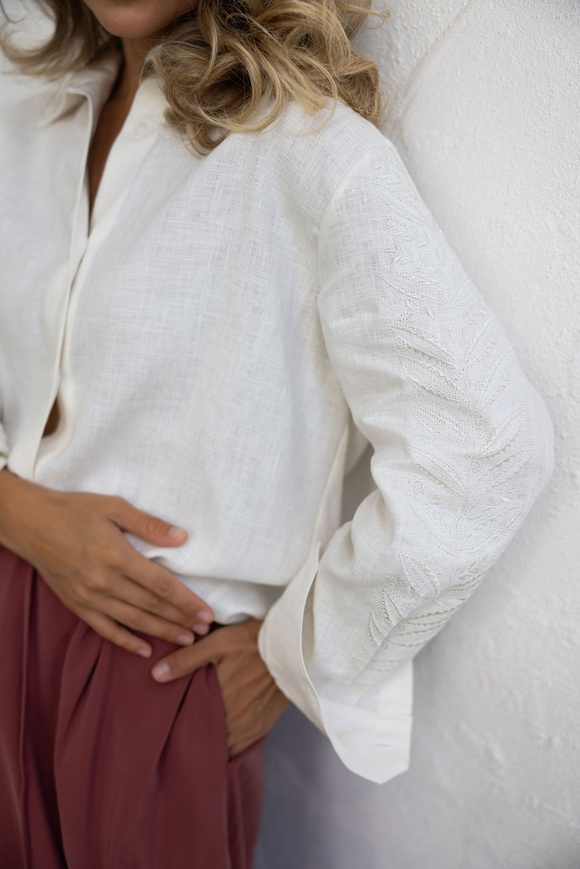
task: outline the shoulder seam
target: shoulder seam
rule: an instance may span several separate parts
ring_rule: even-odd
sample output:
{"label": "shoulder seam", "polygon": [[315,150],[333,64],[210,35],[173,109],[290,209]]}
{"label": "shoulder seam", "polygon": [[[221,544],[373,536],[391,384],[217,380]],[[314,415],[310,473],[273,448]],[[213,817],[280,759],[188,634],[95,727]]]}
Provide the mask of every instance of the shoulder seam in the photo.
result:
{"label": "shoulder seam", "polygon": [[384,143],[375,143],[365,150],[348,169],[336,186],[329,197],[320,217],[317,234],[319,238],[323,229],[330,208],[334,201],[340,194],[349,181],[351,176],[366,158],[375,151],[382,151],[386,145],[394,148],[394,146],[387,137],[384,137]]}

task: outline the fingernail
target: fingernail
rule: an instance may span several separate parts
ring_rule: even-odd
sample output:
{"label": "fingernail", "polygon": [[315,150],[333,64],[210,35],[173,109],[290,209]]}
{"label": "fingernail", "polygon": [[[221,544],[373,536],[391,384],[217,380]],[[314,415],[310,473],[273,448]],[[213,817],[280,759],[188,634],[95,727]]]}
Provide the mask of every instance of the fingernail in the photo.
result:
{"label": "fingernail", "polygon": [[150,649],[144,648],[140,648],[136,650],[138,654],[143,657],[148,658],[151,656],[152,650]]}
{"label": "fingernail", "polygon": [[204,623],[209,624],[213,621],[213,614],[207,611],[199,611],[196,615],[196,617],[200,623]]}
{"label": "fingernail", "polygon": [[193,628],[194,633],[196,633],[200,635],[206,635],[209,631],[209,625],[207,624],[197,624],[193,626]]}
{"label": "fingernail", "polygon": [[168,532],[168,536],[172,539],[177,539],[181,538],[185,535],[187,535],[187,530],[183,529],[176,526],[171,526]]}
{"label": "fingernail", "polygon": [[194,642],[194,638],[192,634],[186,633],[181,633],[177,638],[177,644],[185,646],[190,645]]}
{"label": "fingernail", "polygon": [[170,674],[170,670],[169,666],[165,663],[159,663],[152,669],[152,674],[155,679],[159,681],[165,681]]}

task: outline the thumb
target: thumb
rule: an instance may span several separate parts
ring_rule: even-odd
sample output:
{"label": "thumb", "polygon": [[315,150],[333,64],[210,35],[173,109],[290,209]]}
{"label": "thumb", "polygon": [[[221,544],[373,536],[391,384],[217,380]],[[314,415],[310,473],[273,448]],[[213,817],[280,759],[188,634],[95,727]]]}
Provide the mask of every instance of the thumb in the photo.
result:
{"label": "thumb", "polygon": [[152,543],[165,546],[174,546],[183,544],[188,536],[188,532],[184,529],[174,525],[156,516],[138,509],[123,498],[111,497],[112,505],[109,516],[122,530],[127,531],[135,536]]}
{"label": "thumb", "polygon": [[160,682],[168,682],[186,675],[210,663],[217,664],[223,658],[223,647],[220,637],[220,631],[215,631],[191,646],[179,649],[156,663],[151,672],[153,677]]}

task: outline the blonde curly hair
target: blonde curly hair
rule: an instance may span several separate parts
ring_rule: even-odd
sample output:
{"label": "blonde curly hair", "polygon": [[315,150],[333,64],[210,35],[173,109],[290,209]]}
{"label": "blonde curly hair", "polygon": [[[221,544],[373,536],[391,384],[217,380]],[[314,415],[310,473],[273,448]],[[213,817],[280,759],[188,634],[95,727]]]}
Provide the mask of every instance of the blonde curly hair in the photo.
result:
{"label": "blonde curly hair", "polygon": [[[379,72],[375,63],[352,48],[351,39],[371,14],[385,20],[390,14],[371,10],[372,0],[199,0],[196,8],[177,19],[160,42],[149,52],[142,74],[159,73],[169,107],[167,117],[172,126],[184,132],[198,152],[208,153],[224,139],[228,132],[257,132],[270,124],[290,100],[296,100],[311,114],[326,105],[328,97],[345,103],[377,126],[383,125],[386,104],[380,91]],[[104,31],[91,11],[79,0],[33,0],[54,22],[54,31],[45,43],[30,50],[15,46],[4,26],[1,44],[5,54],[21,72],[55,78],[81,67],[108,49],[120,47],[120,40]],[[266,102],[271,103],[268,112],[259,112]]]}

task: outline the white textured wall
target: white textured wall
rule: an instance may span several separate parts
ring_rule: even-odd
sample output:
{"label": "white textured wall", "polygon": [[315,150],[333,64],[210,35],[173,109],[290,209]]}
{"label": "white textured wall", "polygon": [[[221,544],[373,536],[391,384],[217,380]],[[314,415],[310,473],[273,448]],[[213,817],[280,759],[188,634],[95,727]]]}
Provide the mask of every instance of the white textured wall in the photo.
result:
{"label": "white textured wall", "polygon": [[[580,2],[573,0],[389,0],[392,19],[357,42],[381,64],[384,91],[392,94],[392,111],[384,131],[394,139],[421,192],[474,281],[504,323],[528,375],[544,397],[555,425],[557,456],[554,477],[510,547],[467,604],[415,660],[415,718],[410,771],[382,786],[371,785],[345,771],[332,755],[323,738],[293,709],[278,724],[268,746],[268,796],[258,868],[268,869],[580,869],[580,301]],[[353,483],[349,507],[356,502],[356,487],[366,484],[360,472]]]}

